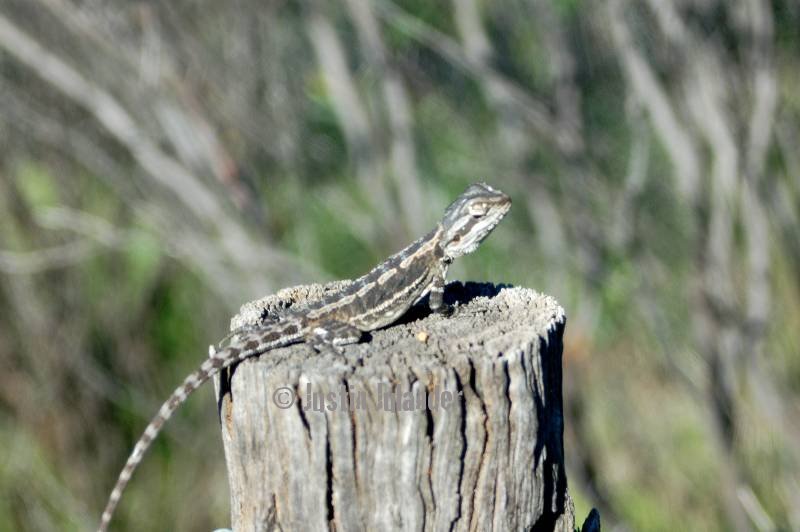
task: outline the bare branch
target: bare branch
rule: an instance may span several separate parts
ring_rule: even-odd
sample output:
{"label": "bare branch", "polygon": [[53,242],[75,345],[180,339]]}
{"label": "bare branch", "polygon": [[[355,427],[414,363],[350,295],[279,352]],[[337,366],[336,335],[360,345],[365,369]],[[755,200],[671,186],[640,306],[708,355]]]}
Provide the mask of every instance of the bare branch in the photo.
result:
{"label": "bare branch", "polygon": [[630,32],[625,21],[625,10],[626,2],[622,0],[609,0],[607,17],[622,64],[623,69],[631,87],[649,113],[655,130],[675,167],[675,177],[679,190],[684,197],[692,203],[696,202],[699,191],[700,175],[699,157],[694,147],[690,134],[678,118],[678,114],[671,103],[666,90],[658,80],[654,72],[633,44]]}
{"label": "bare branch", "polygon": [[162,152],[143,135],[132,118],[111,95],[90,82],[70,66],[43,48],[35,41],[16,27],[4,16],[0,14],[0,46],[65,95],[92,113],[101,125],[121,143],[130,149],[131,153],[156,181],[171,191],[201,219],[211,219],[221,214],[222,210],[212,194],[207,190],[176,161]]}
{"label": "bare branch", "polygon": [[412,111],[405,85],[399,74],[387,59],[385,46],[381,37],[379,26],[372,7],[372,2],[368,0],[347,0],[347,4],[356,27],[363,51],[373,66],[379,70],[384,101],[389,123],[391,172],[400,201],[400,206],[407,226],[414,235],[423,231],[427,221],[423,211],[424,201],[418,174],[414,144],[412,136]]}
{"label": "bare branch", "polygon": [[551,73],[555,106],[555,117],[563,150],[568,154],[582,152],[585,148],[585,141],[583,137],[583,123],[581,111],[581,94],[575,79],[576,62],[571,50],[563,24],[552,2],[532,1],[533,14],[547,50],[549,68]]}
{"label": "bare branch", "polygon": [[634,235],[635,223],[633,204],[642,191],[646,182],[652,141],[649,126],[643,116],[639,100],[634,97],[628,99],[628,108],[632,107],[629,121],[632,132],[632,142],[627,171],[624,187],[616,202],[617,206],[614,210],[614,218],[610,233],[610,239],[613,245],[622,250],[628,247]]}
{"label": "bare branch", "polygon": [[772,44],[774,30],[771,12],[761,0],[747,0],[754,41],[750,64],[753,73],[752,90],[754,102],[749,123],[746,156],[746,165],[747,175],[756,180],[763,173],[767,153],[771,138],[778,98],[778,86],[772,58],[773,53]]}
{"label": "bare branch", "polygon": [[[219,239],[220,248],[240,271],[247,274],[240,286],[246,287],[248,283],[257,283],[262,274],[254,271],[255,267],[271,266],[276,274],[296,270],[299,261],[260,243],[255,243],[236,222],[229,218],[226,211],[211,191],[175,159],[164,152],[141,131],[133,118],[112,95],[86,79],[82,75],[53,54],[46,50],[4,16],[0,14],[0,46],[28,67],[47,83],[91,113],[107,132],[130,151],[132,156],[154,182],[172,193],[172,197],[196,216],[225,238]],[[226,295],[240,299],[236,292]],[[291,264],[292,268],[282,267]]]}
{"label": "bare branch", "polygon": [[373,129],[366,109],[362,102],[348,66],[344,49],[334,27],[323,12],[324,6],[311,5],[307,17],[307,26],[308,34],[314,48],[327,88],[330,93],[330,101],[338,117],[339,124],[345,135],[356,169],[358,179],[375,203],[377,211],[383,213],[389,219],[396,218],[395,209],[389,197],[378,160],[378,151],[373,144]]}
{"label": "bare branch", "polygon": [[6,250],[0,250],[0,270],[7,274],[20,275],[30,275],[45,271],[67,267],[82,262],[95,255],[101,249],[96,244],[85,239],[62,245],[26,252],[17,252]]}
{"label": "bare branch", "polygon": [[453,39],[406,12],[389,0],[380,0],[375,4],[379,15],[394,27],[423,44],[446,59],[457,68],[474,77],[490,76],[499,83],[493,90],[504,98],[515,101],[518,109],[522,112],[522,116],[542,139],[551,142],[556,142],[552,134],[554,130],[550,113],[546,105],[535,99],[518,85],[483,62],[477,61]]}

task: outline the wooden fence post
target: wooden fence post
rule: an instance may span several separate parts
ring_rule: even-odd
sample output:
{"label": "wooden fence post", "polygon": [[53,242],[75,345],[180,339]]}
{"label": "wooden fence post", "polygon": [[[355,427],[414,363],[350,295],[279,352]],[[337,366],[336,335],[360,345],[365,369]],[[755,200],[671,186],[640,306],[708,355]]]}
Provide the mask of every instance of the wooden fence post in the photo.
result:
{"label": "wooden fence post", "polygon": [[[417,306],[397,325],[372,333],[369,341],[346,347],[344,354],[316,353],[303,344],[277,350],[243,362],[217,382],[223,440],[231,490],[232,526],[238,532],[270,530],[362,530],[455,531],[480,530],[574,530],[574,509],[567,491],[562,438],[561,357],[565,315],[554,299],[528,289],[459,282],[448,284],[446,298],[457,304],[451,317],[431,315]],[[342,285],[336,283],[291,288],[244,306],[232,323],[232,328],[266,319],[277,309],[302,304]]]}

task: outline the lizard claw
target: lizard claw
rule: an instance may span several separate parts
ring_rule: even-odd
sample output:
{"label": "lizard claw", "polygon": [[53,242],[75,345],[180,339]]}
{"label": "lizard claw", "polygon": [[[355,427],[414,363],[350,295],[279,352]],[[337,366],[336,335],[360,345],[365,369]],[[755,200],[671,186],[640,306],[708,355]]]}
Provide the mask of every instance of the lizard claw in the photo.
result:
{"label": "lizard claw", "polygon": [[434,311],[435,313],[440,315],[444,317],[451,317],[454,313],[454,307],[451,305],[442,305],[442,306],[435,310]]}

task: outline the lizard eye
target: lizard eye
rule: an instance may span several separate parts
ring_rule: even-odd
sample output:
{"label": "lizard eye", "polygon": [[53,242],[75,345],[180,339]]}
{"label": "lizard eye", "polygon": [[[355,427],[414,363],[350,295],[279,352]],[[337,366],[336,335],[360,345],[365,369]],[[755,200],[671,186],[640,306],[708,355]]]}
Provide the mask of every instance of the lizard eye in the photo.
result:
{"label": "lizard eye", "polygon": [[479,204],[475,204],[469,206],[468,210],[469,214],[476,218],[478,218],[486,214],[486,206]]}

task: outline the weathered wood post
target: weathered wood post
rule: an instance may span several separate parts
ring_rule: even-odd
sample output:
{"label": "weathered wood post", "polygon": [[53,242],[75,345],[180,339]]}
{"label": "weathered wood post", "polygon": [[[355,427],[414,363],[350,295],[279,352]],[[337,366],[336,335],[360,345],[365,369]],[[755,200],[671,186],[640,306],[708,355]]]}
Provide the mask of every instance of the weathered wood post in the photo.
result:
{"label": "weathered wood post", "polygon": [[[402,323],[371,334],[371,341],[346,347],[344,355],[316,353],[303,344],[274,351],[242,363],[217,383],[223,438],[231,491],[232,524],[235,531],[372,530],[445,531],[454,530],[574,530],[574,511],[567,491],[562,440],[561,357],[565,315],[555,300],[528,289],[451,282],[445,297],[458,304],[452,317],[431,316],[416,306]],[[295,287],[244,306],[232,326],[258,322],[274,310],[313,299],[340,285]]]}

